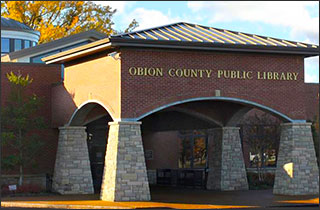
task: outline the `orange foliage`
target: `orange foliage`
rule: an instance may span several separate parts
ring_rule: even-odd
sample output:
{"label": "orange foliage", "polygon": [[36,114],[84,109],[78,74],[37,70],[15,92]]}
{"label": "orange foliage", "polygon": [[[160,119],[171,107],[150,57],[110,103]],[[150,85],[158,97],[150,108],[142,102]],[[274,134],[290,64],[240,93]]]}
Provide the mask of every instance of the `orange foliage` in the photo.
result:
{"label": "orange foliage", "polygon": [[[117,33],[112,27],[114,24],[111,19],[116,10],[108,6],[102,6],[89,1],[1,1],[1,16],[10,18],[23,23],[40,32],[41,34],[39,43],[43,43],[58,39],[66,36],[93,29],[106,34],[111,35]],[[137,23],[134,19],[126,30],[127,31],[131,30],[137,27]]]}

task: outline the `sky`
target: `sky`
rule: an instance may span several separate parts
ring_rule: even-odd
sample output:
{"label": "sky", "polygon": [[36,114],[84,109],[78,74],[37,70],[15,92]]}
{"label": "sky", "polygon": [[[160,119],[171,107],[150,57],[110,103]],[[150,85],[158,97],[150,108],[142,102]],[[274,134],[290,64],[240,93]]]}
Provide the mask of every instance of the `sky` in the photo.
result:
{"label": "sky", "polygon": [[[113,17],[114,29],[124,31],[133,19],[137,20],[140,26],[134,30],[140,30],[183,21],[185,22],[218,28],[266,36],[319,45],[319,1],[226,1],[96,1],[95,3],[104,5],[108,5],[117,10]],[[305,59],[305,82],[311,83],[319,83],[319,56]]]}

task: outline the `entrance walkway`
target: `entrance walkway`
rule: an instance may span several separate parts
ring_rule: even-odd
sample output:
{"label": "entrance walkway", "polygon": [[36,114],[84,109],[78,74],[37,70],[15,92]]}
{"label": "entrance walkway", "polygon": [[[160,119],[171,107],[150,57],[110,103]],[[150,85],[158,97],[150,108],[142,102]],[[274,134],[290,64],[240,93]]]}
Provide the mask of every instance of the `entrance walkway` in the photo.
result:
{"label": "entrance walkway", "polygon": [[152,208],[192,209],[235,209],[260,207],[281,206],[311,205],[318,203],[317,196],[276,196],[272,194],[272,190],[256,190],[231,192],[209,191],[201,189],[194,189],[163,187],[151,187],[152,202],[108,202],[99,200],[99,195],[65,195],[61,196],[57,195],[33,197],[11,197],[3,198],[1,205],[3,207],[22,207],[45,208],[87,209],[123,209]]}
{"label": "entrance walkway", "polygon": [[212,191],[200,189],[173,188],[171,187],[152,187],[151,190],[152,197],[152,201],[157,202],[179,203],[198,204],[230,205],[253,206],[259,206],[263,207],[270,206],[281,206],[293,204],[314,204],[318,203],[318,195],[310,196],[293,196],[273,195],[272,189],[268,190],[256,190],[234,191]]}

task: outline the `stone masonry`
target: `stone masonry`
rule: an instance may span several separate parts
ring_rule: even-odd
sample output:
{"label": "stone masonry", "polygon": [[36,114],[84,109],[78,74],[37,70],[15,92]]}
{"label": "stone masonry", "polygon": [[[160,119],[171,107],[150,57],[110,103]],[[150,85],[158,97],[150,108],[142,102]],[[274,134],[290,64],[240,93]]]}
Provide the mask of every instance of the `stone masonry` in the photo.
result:
{"label": "stone masonry", "polygon": [[151,200],[149,187],[146,167],[143,147],[140,126],[141,122],[110,122],[107,150],[105,160],[105,164],[100,196],[101,200],[110,201],[147,201]]}
{"label": "stone masonry", "polygon": [[317,164],[315,150],[311,130],[311,123],[284,123],[281,127],[281,134],[280,145],[278,155],[277,166],[273,191],[274,194],[291,195],[299,195],[318,194],[319,190],[319,173]]}
{"label": "stone masonry", "polygon": [[248,184],[245,167],[242,150],[239,132],[240,128],[236,127],[222,127],[224,128],[209,129],[208,155],[209,169],[207,185],[207,189],[222,190],[222,191],[241,190],[248,190]]}
{"label": "stone masonry", "polygon": [[87,144],[87,135],[85,131],[86,127],[82,127],[60,127],[58,146],[57,152],[54,172],[53,179],[53,187],[52,185],[54,191],[63,194],[92,194],[94,193],[92,177],[90,166],[89,154]]}

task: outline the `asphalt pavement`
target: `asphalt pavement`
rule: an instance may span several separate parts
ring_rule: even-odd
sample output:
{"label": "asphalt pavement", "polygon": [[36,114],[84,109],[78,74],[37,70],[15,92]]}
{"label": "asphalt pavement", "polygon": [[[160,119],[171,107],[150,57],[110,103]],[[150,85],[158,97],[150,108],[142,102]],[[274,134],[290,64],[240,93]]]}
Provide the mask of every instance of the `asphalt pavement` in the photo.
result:
{"label": "asphalt pavement", "polygon": [[298,210],[301,209],[318,209],[318,195],[302,196],[287,196],[273,195],[272,190],[258,190],[236,191],[212,191],[200,189],[183,188],[161,187],[151,187],[151,194],[152,200],[149,202],[113,202],[101,201],[98,194],[92,195],[54,195],[26,197],[8,197],[1,199],[5,207],[26,207],[39,209],[42,208],[69,209],[153,209],[237,209],[283,209],[281,210],[294,209]]}

